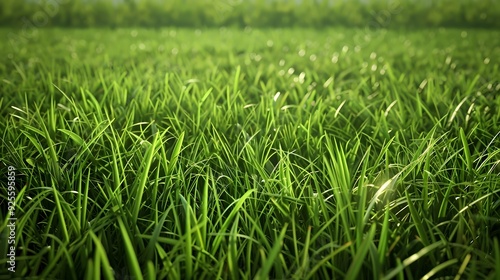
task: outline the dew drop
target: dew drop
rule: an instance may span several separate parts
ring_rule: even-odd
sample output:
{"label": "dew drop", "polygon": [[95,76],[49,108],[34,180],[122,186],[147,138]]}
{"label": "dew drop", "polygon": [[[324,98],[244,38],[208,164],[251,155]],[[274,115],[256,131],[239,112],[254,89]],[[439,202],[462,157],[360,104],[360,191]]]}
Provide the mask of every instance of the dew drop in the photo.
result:
{"label": "dew drop", "polygon": [[276,93],[273,98],[274,101],[276,102],[279,97],[281,93],[279,91],[277,92]]}

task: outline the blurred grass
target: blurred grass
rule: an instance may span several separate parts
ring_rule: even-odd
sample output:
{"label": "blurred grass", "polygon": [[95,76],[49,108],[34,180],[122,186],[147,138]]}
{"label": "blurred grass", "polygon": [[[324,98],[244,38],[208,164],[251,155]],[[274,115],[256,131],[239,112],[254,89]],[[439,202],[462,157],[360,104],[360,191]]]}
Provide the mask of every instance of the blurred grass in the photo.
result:
{"label": "blurred grass", "polygon": [[451,0],[352,0],[348,1],[318,0],[313,1],[301,0],[295,1],[273,0],[173,0],[166,1],[150,0],[133,1],[117,0],[74,0],[70,1],[58,0],[50,1],[4,0],[0,4],[0,26],[19,27],[28,35],[36,29],[42,27],[69,27],[73,28],[90,27],[189,27],[193,28],[230,26],[235,27],[312,27],[316,28],[335,27],[362,27],[370,29],[389,28],[393,29],[404,28],[452,27],[457,28],[482,28],[499,29],[500,2],[493,0],[463,0],[459,1]]}

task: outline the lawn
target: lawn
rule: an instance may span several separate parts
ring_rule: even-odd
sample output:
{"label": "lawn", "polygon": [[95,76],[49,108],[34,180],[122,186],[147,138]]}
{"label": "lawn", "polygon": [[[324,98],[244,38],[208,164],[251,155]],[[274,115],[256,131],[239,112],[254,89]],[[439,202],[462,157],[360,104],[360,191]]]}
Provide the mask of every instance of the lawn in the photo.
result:
{"label": "lawn", "polygon": [[500,279],[500,68],[500,31],[474,29],[376,30],[339,28],[331,29],[176,29],[66,29],[48,28],[26,36],[21,30],[0,29],[4,40],[0,41],[0,168],[1,174],[0,211],[0,279],[193,279]]}

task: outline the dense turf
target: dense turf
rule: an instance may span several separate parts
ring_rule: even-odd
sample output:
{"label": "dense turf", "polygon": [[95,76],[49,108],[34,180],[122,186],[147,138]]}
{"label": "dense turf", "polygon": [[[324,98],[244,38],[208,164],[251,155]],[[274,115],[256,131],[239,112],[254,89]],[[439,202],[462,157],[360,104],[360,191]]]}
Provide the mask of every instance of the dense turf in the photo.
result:
{"label": "dense turf", "polygon": [[[2,174],[7,174],[7,165],[17,168],[16,276],[37,276],[41,279],[145,279],[343,279],[415,279],[435,277],[484,278],[500,279],[500,165],[500,82],[500,32],[475,30],[371,31],[353,29],[309,30],[246,30],[221,29],[207,30],[180,29],[138,30],[38,30],[37,36],[25,41],[1,41],[0,72],[0,118]],[[6,269],[7,242],[4,237],[0,245],[0,273],[6,277],[12,276]],[[1,210],[3,237],[8,234],[6,208]],[[7,189],[7,176],[2,175],[2,189]],[[8,194],[2,190],[0,198],[3,206]],[[3,29],[1,35],[19,32]]]}

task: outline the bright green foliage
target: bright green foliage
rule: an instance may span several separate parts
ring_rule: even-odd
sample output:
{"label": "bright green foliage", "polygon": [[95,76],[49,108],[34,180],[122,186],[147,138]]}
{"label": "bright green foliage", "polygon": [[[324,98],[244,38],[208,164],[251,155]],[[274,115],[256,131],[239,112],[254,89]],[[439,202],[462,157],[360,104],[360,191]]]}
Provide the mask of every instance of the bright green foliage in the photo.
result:
{"label": "bright green foliage", "polygon": [[[4,204],[7,166],[16,167],[17,202],[16,277],[46,279],[175,279],[426,279],[433,277],[472,279],[499,279],[500,249],[498,241],[500,234],[500,82],[500,31],[441,29],[421,31],[398,31],[355,29],[220,29],[147,29],[87,30],[39,29],[35,34],[24,34],[22,30],[0,30],[6,40],[0,41],[0,173],[0,202]],[[6,275],[6,253],[7,213],[1,208],[0,276]],[[284,5],[279,10],[286,15],[289,7]],[[258,16],[249,14],[246,21]]]}
{"label": "bright green foliage", "polygon": [[424,27],[467,27],[500,28],[500,2],[496,0],[348,0],[164,0],[45,0],[41,1],[25,0],[1,0],[0,5],[0,26],[15,26],[23,28],[52,26],[71,27],[163,27],[167,26],[192,27],[248,26],[253,27],[330,27],[335,26],[381,28]]}

